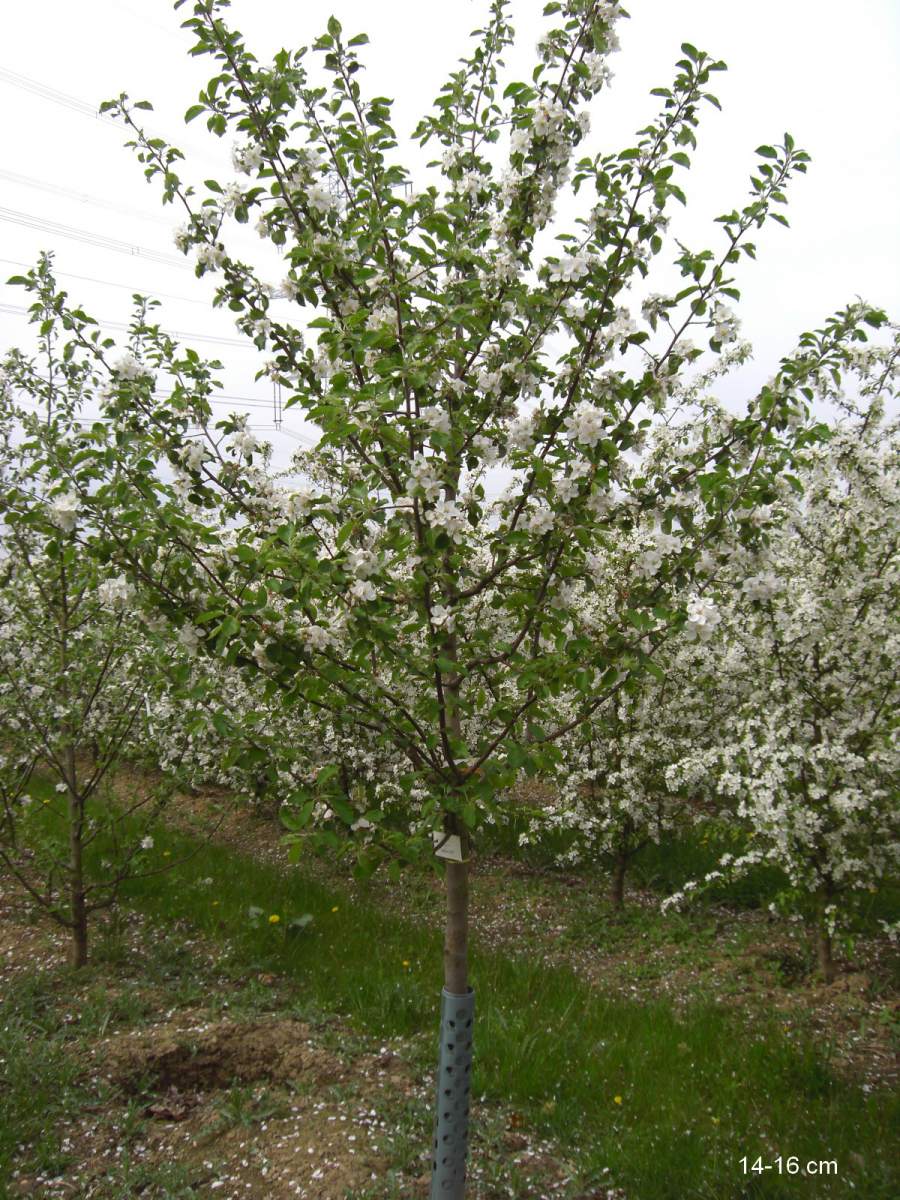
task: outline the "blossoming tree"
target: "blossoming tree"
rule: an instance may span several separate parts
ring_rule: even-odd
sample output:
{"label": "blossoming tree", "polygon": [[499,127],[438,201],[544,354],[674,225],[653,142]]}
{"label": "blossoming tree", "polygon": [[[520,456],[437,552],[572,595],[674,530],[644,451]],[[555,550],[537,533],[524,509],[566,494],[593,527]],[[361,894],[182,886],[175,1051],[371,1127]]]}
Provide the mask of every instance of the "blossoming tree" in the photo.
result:
{"label": "blossoming tree", "polygon": [[[148,643],[129,609],[134,588],[122,577],[101,571],[78,547],[76,537],[80,505],[76,492],[49,483],[43,470],[48,443],[64,458],[74,449],[69,437],[77,434],[64,409],[44,418],[18,411],[4,389],[5,406],[0,425],[0,510],[4,512],[3,548],[0,554],[0,870],[71,934],[70,961],[77,968],[87,961],[90,914],[113,907],[124,880],[158,869],[149,854],[153,840],[148,830],[169,795],[166,779],[111,806],[107,789],[125,752],[146,762],[146,744],[141,745],[146,706],[171,682],[163,667],[171,656]],[[44,385],[61,401],[60,389],[42,372]],[[26,440],[36,427],[41,429],[37,443]]]}
{"label": "blossoming tree", "polygon": [[[689,586],[703,551],[768,499],[795,446],[808,440],[802,388],[864,321],[865,313],[824,333],[814,353],[792,355],[740,416],[691,391],[693,364],[704,352],[684,337],[696,330],[722,360],[734,334],[732,265],[753,252],[752,232],[779,212],[787,182],[808,160],[787,135],[780,147],[762,146],[747,205],[723,215],[721,251],[677,249],[684,286],[675,296],[654,297],[639,326],[624,305],[663,249],[668,207],[685,199],[674,174],[687,166],[711,74],[724,65],[686,44],[671,88],[660,88],[661,113],[626,150],[578,158],[594,96],[608,84],[619,6],[599,0],[547,4],[548,26],[530,82],[499,83],[503,51],[514,39],[505,0],[494,0],[487,23],[413,135],[422,146],[438,143],[440,181],[418,191],[398,160],[387,98],[365,98],[360,85],[362,35],[346,40],[336,18],[314,45],[328,82],[310,82],[306,47],[262,67],[221,17],[227,0],[196,0],[186,24],[218,71],[186,116],[204,115],[213,134],[236,133],[234,183],[209,182],[203,199],[178,177],[179,151],[141,128],[141,108],[123,96],[106,106],[127,123],[145,172],[186,215],[176,240],[201,275],[217,274],[217,297],[268,359],[261,371],[287,386],[291,400],[321,431],[320,453],[331,463],[331,484],[291,491],[268,470],[265,449],[237,415],[215,425],[210,415],[213,369],[138,313],[129,356],[114,361],[90,321],[34,276],[29,280],[103,378],[104,424],[93,429],[94,468],[81,461],[67,476],[92,515],[94,549],[122,564],[147,603],[181,628],[184,643],[262,677],[283,703],[335,715],[403,757],[402,785],[422,816],[406,850],[431,853],[433,832],[446,865],[445,976],[432,1195],[460,1197],[464,1190],[472,1007],[468,970],[468,875],[474,835],[518,769],[547,770],[559,760],[558,740],[646,669],[657,646],[684,627]],[[647,522],[678,543],[662,570],[619,592],[593,637],[570,636],[569,599],[614,534]],[[228,251],[228,225],[249,219],[282,256],[283,281],[273,286]],[[574,230],[552,233],[557,195],[569,182],[584,202]],[[666,443],[645,454],[646,432],[665,419],[684,428]],[[556,700],[576,677],[581,700],[563,720]],[[692,619],[708,619],[701,579]],[[221,548],[225,528],[238,530],[233,548]],[[315,811],[300,801],[300,823]]]}
{"label": "blossoming tree", "polygon": [[900,437],[897,420],[885,418],[885,401],[896,401],[899,343],[859,352],[848,366],[856,368],[861,398],[843,400],[846,412],[828,442],[811,451],[802,497],[784,498],[767,517],[773,525],[761,570],[736,581],[729,667],[730,689],[741,697],[724,741],[717,729],[668,770],[671,783],[706,788],[730,806],[749,843],[737,859],[728,854],[712,877],[732,875],[763,861],[782,866],[789,883],[782,898],[790,906],[811,911],[820,973],[828,983],[835,977],[832,943],[835,928],[853,905],[897,869],[900,858],[900,827],[896,800],[900,765],[896,737],[898,689],[898,612],[900,608],[900,558],[898,552]]}
{"label": "blossoming tree", "polygon": [[565,863],[603,863],[610,871],[609,901],[615,909],[624,907],[626,874],[635,856],[649,843],[660,843],[662,839],[710,814],[710,807],[687,789],[673,790],[667,786],[666,769],[707,739],[710,728],[727,721],[727,708],[711,703],[710,672],[713,661],[705,643],[668,646],[654,658],[663,678],[644,678],[640,686],[623,690],[591,720],[577,724],[562,744],[563,757],[557,769],[556,791],[543,811],[536,813],[523,840],[537,841],[549,834],[564,836],[566,844],[559,857]]}

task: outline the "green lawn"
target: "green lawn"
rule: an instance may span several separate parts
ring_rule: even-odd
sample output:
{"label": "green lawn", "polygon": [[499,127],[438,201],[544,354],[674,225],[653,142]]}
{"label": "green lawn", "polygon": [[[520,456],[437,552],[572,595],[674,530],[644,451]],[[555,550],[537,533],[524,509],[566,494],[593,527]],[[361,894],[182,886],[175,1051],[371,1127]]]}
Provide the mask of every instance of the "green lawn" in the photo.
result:
{"label": "green lawn", "polygon": [[[529,1126],[564,1145],[586,1180],[622,1187],[629,1200],[666,1200],[846,1196],[890,1199],[900,1194],[900,1177],[891,1150],[898,1126],[897,1096],[864,1091],[831,1069],[826,1046],[786,1038],[777,1019],[700,998],[679,1009],[649,986],[629,999],[591,986],[568,969],[547,965],[540,954],[513,956],[480,947],[476,938],[471,967],[477,995],[475,1094],[512,1106]],[[169,872],[127,885],[125,901],[164,929],[185,922],[217,944],[235,971],[278,973],[296,983],[308,1011],[339,1014],[360,1031],[378,1037],[421,1034],[422,1066],[429,1064],[437,1021],[441,963],[440,932],[391,913],[342,885],[325,886],[302,867],[278,868],[160,826],[155,832],[154,854],[173,861],[186,859]],[[5,1024],[3,1054],[14,1085],[0,1090],[0,1155],[35,1133],[27,1109],[17,1109],[25,1088],[38,1109],[58,1103],[72,1076],[56,1051],[37,1057],[27,1043],[37,1032]],[[812,1178],[743,1174],[740,1159],[772,1161],[779,1155],[806,1161],[837,1160],[837,1176]],[[291,923],[308,913],[313,918],[304,928]]]}

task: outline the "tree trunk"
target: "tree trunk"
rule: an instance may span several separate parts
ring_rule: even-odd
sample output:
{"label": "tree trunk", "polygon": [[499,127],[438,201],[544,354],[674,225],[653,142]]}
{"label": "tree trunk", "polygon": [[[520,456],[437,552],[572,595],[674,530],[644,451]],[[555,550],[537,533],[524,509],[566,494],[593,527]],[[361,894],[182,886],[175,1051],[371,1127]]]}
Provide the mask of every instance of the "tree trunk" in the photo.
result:
{"label": "tree trunk", "polygon": [[[464,1200],[467,1162],[474,1006],[474,994],[468,983],[467,937],[468,933],[468,839],[463,831],[460,835],[463,862],[448,861],[446,871],[446,909],[444,955],[444,987],[442,991],[439,1058],[436,1085],[436,1100],[432,1154],[431,1200]],[[447,819],[448,832],[461,829],[454,816]]]}
{"label": "tree trunk", "polygon": [[[458,862],[448,861],[446,869],[446,907],[444,953],[444,988],[450,994],[459,996],[467,994],[468,988],[468,861]],[[462,838],[463,846],[463,859],[467,858],[466,838]]]}
{"label": "tree trunk", "polygon": [[610,889],[610,901],[615,910],[621,910],[624,906],[624,896],[625,880],[628,861],[628,855],[623,849],[617,852],[613,867]]}
{"label": "tree trunk", "polygon": [[825,983],[829,984],[834,981],[836,972],[833,956],[833,939],[828,927],[828,916],[826,910],[831,898],[831,891],[824,888],[819,894],[819,899],[815,937],[819,971]]}
{"label": "tree trunk", "polygon": [[88,938],[87,919],[83,894],[76,896],[73,892],[72,905],[72,914],[73,918],[72,937],[69,954],[69,963],[74,968],[79,968],[85,966],[88,960]]}
{"label": "tree trunk", "polygon": [[83,807],[78,797],[69,794],[70,889],[72,942],[70,948],[70,965],[76,968],[84,966],[87,962],[88,946],[87,914],[84,888],[82,835],[83,827]]}
{"label": "tree trunk", "polygon": [[835,978],[835,967],[833,956],[832,938],[826,926],[820,922],[817,928],[817,955],[819,970],[826,984],[831,984]]}
{"label": "tree trunk", "polygon": [[[461,861],[446,860],[446,906],[444,948],[444,986],[441,999],[440,1041],[432,1154],[431,1200],[464,1200],[466,1185],[474,1007],[474,995],[468,981],[468,919],[469,839],[465,825],[455,812],[446,812],[444,819],[444,831],[459,838]],[[448,764],[457,775],[459,769],[454,763],[468,760],[462,742],[460,707],[462,676],[455,674],[446,681],[444,696],[446,727],[452,748],[448,744]],[[458,661],[456,634],[447,629],[443,647],[446,656],[454,663]],[[455,485],[446,489],[448,498],[455,499]],[[449,556],[444,556],[447,575],[451,575]]]}

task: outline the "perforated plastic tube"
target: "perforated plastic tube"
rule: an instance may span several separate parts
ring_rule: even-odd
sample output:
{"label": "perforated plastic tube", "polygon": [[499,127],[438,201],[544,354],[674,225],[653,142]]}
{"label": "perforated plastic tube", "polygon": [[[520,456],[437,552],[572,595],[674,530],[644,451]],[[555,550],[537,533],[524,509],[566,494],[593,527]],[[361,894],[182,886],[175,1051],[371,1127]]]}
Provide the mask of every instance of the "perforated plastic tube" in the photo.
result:
{"label": "perforated plastic tube", "polygon": [[432,1160],[431,1200],[464,1200],[467,1155],[474,1009],[474,991],[470,989],[466,995],[455,995],[442,990],[440,1044]]}

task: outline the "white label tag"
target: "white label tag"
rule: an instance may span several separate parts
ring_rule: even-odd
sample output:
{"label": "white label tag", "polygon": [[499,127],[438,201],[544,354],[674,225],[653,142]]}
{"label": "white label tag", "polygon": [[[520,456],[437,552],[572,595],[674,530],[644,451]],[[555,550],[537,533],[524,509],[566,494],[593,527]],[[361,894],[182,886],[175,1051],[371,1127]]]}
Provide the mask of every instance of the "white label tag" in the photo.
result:
{"label": "white label tag", "polygon": [[433,832],[433,839],[436,856],[458,862],[462,862],[462,850],[460,837],[456,835],[451,835],[440,832]]}

